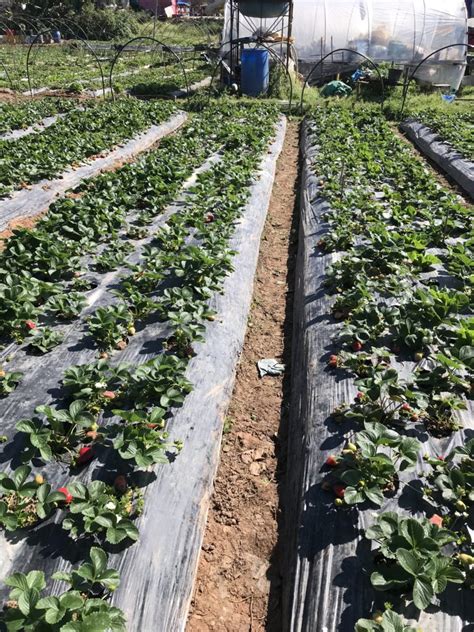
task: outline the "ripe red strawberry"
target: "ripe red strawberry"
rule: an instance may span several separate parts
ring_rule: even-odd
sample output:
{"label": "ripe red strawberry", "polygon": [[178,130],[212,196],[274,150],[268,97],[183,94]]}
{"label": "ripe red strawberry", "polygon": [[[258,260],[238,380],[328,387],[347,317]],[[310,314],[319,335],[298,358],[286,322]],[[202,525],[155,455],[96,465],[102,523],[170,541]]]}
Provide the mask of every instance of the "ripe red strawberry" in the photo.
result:
{"label": "ripe red strawberry", "polygon": [[37,327],[36,323],[30,320],[26,320],[28,321],[25,321],[25,325],[27,329],[32,330],[36,329]]}
{"label": "ripe red strawberry", "polygon": [[76,461],[77,465],[83,465],[87,463],[93,459],[94,457],[94,452],[91,446],[84,446],[79,449],[79,453],[77,458]]}
{"label": "ripe red strawberry", "polygon": [[114,400],[116,396],[115,392],[111,391],[104,391],[102,394],[104,398],[112,400],[113,398]]}
{"label": "ripe red strawberry", "polygon": [[333,354],[329,357],[328,365],[332,367],[337,367],[338,362],[338,358],[337,355]]}
{"label": "ripe red strawberry", "polygon": [[337,484],[333,486],[333,490],[336,496],[339,498],[343,499],[344,497],[345,490],[345,486],[341,484]]}
{"label": "ripe red strawberry", "polygon": [[357,340],[356,340],[352,343],[352,347],[353,351],[357,352],[361,350],[362,350],[363,346],[361,342]]}
{"label": "ripe red strawberry", "polygon": [[207,212],[204,218],[205,223],[210,223],[214,221],[215,219],[215,217],[213,213],[211,212]]}
{"label": "ripe red strawberry", "polygon": [[411,411],[411,408],[409,404],[408,403],[404,403],[403,405],[402,403],[401,409],[404,411]]}
{"label": "ripe red strawberry", "polygon": [[437,514],[434,514],[429,520],[431,524],[438,526],[440,528],[442,527],[443,523],[443,518]]}
{"label": "ripe red strawberry", "polygon": [[63,501],[67,504],[69,504],[72,502],[73,498],[72,494],[70,494],[70,493],[66,487],[62,487],[57,490],[57,491],[61,493],[65,496],[65,500]]}
{"label": "ripe red strawberry", "polygon": [[329,455],[326,460],[325,462],[327,466],[332,467],[336,467],[338,463],[338,462],[335,456],[333,455]]}
{"label": "ripe red strawberry", "polygon": [[128,486],[126,478],[124,475],[119,475],[115,478],[114,483],[114,487],[118,492],[123,493],[126,491]]}

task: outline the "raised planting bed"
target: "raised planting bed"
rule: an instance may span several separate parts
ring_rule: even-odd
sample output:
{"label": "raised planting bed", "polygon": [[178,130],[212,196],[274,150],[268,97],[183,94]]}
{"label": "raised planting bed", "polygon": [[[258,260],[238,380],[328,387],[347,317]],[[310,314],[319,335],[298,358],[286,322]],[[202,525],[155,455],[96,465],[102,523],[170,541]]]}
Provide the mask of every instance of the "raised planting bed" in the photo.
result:
{"label": "raised planting bed", "polygon": [[41,181],[25,190],[15,192],[11,198],[0,202],[0,230],[7,230],[13,221],[22,218],[34,217],[46,211],[57,197],[69,189],[76,187],[82,182],[108,170],[112,170],[133,159],[150,148],[162,139],[174,132],[182,126],[188,117],[185,113],[176,111],[168,120],[158,125],[153,125],[147,130],[121,146],[109,152],[103,157],[97,157],[91,162],[80,167],[67,169],[58,179]]}
{"label": "raised planting bed", "polygon": [[17,103],[0,103],[0,131],[2,139],[7,134],[16,131],[20,131],[24,132],[28,129],[38,125],[42,125],[42,121],[53,117],[58,114],[62,114],[72,110],[78,107],[78,101],[75,99],[52,98],[21,101]]}
{"label": "raised planting bed", "polygon": [[[23,368],[23,380],[0,404],[7,440],[3,454],[8,478],[23,454],[34,469],[26,478],[41,474],[48,483],[36,478],[28,487],[41,503],[25,514],[23,506],[10,500],[7,513],[13,514],[2,550],[1,564],[4,575],[37,569],[46,573],[47,587],[40,596],[62,594],[69,579],[73,589],[57,601],[51,598],[38,602],[39,593],[21,594],[26,582],[34,583],[33,591],[42,589],[42,573],[7,579],[14,592],[4,614],[9,629],[27,629],[24,619],[56,621],[66,629],[101,630],[123,630],[125,612],[128,629],[184,630],[226,408],[231,393],[234,370],[243,340],[261,231],[270,196],[274,168],[284,134],[283,122],[276,128],[277,112],[271,107],[259,104],[217,107],[198,116],[177,136],[188,138],[188,156],[181,177],[192,168],[193,144],[202,164],[175,203],[163,210],[161,174],[154,182],[152,170],[137,170],[131,175],[148,174],[151,187],[146,197],[153,236],[139,238],[127,262],[98,277],[98,286],[87,295],[89,307],[66,333],[64,342],[37,363],[19,348],[8,368]],[[19,417],[32,416],[37,405],[47,404],[36,413],[49,437],[37,453],[33,434],[37,422],[23,422],[14,430]],[[44,483],[63,490],[43,498]],[[76,568],[90,557],[92,563],[69,577],[71,566]],[[14,484],[24,485],[22,470],[13,474]],[[117,572],[104,570],[107,565],[120,569],[120,579]],[[156,161],[159,174],[164,164]],[[159,195],[155,208],[152,195]]]}
{"label": "raised planting bed", "polygon": [[[176,98],[187,94],[185,83],[185,79],[183,71],[179,65],[176,64],[172,66],[154,67],[148,68],[138,73],[124,77],[119,77],[114,74],[112,83],[115,90],[121,91],[123,90],[134,96],[142,97],[159,96]],[[211,71],[210,66],[201,64],[193,69],[188,65],[184,64],[189,91],[192,91],[204,86],[198,85],[208,77]]]}
{"label": "raised planting bed", "polygon": [[471,534],[473,510],[472,361],[473,323],[471,312],[473,271],[471,209],[461,205],[456,197],[440,186],[428,170],[393,133],[377,109],[330,104],[317,109],[304,125],[300,239],[296,275],[293,374],[288,453],[288,484],[285,490],[283,539],[287,552],[284,569],[284,630],[337,631],[439,630],[461,632],[473,618],[472,587],[474,575]]}
{"label": "raised planting bed", "polygon": [[458,135],[451,134],[443,135],[447,130],[444,126],[437,127],[435,121],[428,120],[428,124],[410,118],[400,124],[400,129],[417,147],[422,153],[432,160],[448,175],[453,179],[470,198],[474,200],[474,166],[472,148],[474,144],[474,133],[470,129],[474,129],[474,122],[463,124],[459,122],[459,133],[466,132],[461,136],[470,142],[465,145],[459,142]]}
{"label": "raised planting bed", "polygon": [[468,161],[474,161],[474,114],[467,104],[461,103],[437,108],[427,108],[415,107],[410,109],[410,117],[428,127],[447,143]]}
{"label": "raised planting bed", "polygon": [[140,102],[133,100],[120,100],[113,103],[98,103],[91,105],[84,111],[71,111],[66,117],[59,120],[41,133],[14,140],[0,141],[0,197],[4,197],[16,189],[35,183],[43,179],[50,179],[62,173],[65,168],[70,165],[77,166],[81,162],[115,146],[147,128],[152,124],[160,124],[174,112],[171,104]]}

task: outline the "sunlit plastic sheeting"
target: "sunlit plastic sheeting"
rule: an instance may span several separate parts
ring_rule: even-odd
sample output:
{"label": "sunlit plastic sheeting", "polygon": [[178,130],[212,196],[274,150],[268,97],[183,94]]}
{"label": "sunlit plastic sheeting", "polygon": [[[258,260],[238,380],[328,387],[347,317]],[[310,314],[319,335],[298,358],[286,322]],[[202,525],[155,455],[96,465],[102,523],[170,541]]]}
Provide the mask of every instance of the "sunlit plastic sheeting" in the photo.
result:
{"label": "sunlit plastic sheeting", "polygon": [[[457,43],[467,43],[467,14],[464,0],[294,0],[293,36],[298,59],[306,64],[314,63],[335,49],[348,48],[359,52],[378,62],[387,61],[415,64],[439,48]],[[420,76],[432,82],[453,84],[460,80],[464,71],[466,47],[458,46],[439,53],[430,60],[430,66],[420,72]],[[240,16],[239,32],[241,37],[270,33],[278,28],[278,18],[263,19]],[[437,81],[437,65],[442,65],[443,81]],[[226,40],[230,39],[230,24],[226,19]],[[344,61],[350,61],[350,54],[344,53]],[[342,61],[342,55],[330,59]],[[226,17],[230,14],[227,6]]]}

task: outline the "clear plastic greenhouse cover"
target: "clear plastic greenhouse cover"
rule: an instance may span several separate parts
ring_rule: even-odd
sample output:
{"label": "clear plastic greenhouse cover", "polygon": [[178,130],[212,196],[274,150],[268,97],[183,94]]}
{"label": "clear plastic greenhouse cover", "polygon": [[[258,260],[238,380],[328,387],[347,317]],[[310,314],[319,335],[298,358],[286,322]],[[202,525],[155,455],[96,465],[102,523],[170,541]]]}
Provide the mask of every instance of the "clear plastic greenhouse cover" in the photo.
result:
{"label": "clear plastic greenhouse cover", "polygon": [[[464,0],[294,0],[293,37],[298,61],[308,68],[334,49],[347,48],[360,52],[377,62],[390,61],[415,64],[439,48],[454,44],[467,43],[467,14]],[[458,46],[438,53],[422,66],[417,76],[427,81],[458,87],[465,70],[466,47]],[[240,22],[240,37],[275,28],[276,18],[248,18],[242,16]],[[224,36],[229,39],[229,26]],[[272,0],[268,0],[262,4],[271,4]],[[225,14],[229,15],[228,6]]]}

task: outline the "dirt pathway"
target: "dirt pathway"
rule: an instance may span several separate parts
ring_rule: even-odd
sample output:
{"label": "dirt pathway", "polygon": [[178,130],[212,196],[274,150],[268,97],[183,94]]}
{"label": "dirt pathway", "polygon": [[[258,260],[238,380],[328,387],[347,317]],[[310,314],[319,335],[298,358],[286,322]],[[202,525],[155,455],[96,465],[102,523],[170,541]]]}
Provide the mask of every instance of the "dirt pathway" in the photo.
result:
{"label": "dirt pathway", "polygon": [[[221,459],[210,509],[187,632],[238,632],[266,630],[278,631],[280,619],[279,575],[275,549],[278,533],[278,486],[284,467],[283,461],[289,382],[289,366],[292,319],[294,257],[296,251],[295,196],[298,173],[299,123],[290,122],[284,147],[278,162],[276,178],[270,207],[261,243],[253,301],[243,353],[237,373],[232,402],[227,419]],[[260,358],[280,358],[288,365],[285,377],[258,379],[256,363]]]}

